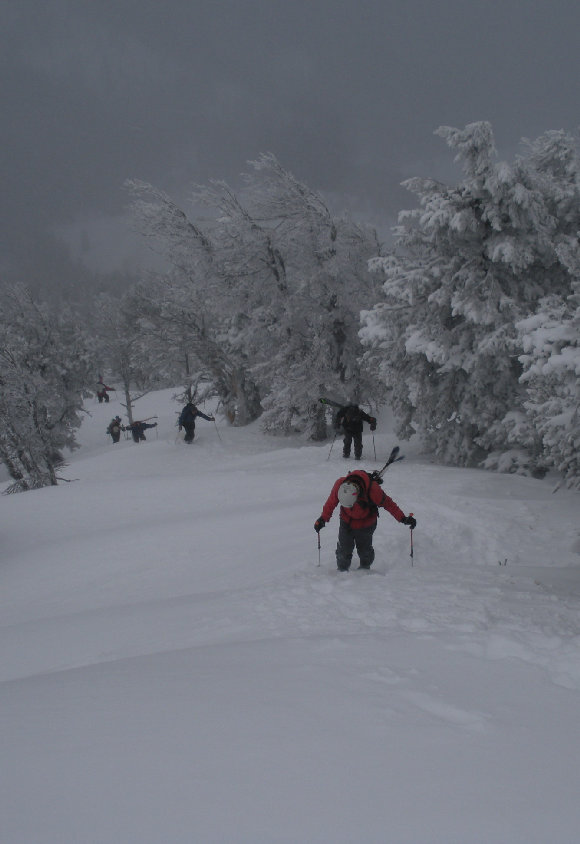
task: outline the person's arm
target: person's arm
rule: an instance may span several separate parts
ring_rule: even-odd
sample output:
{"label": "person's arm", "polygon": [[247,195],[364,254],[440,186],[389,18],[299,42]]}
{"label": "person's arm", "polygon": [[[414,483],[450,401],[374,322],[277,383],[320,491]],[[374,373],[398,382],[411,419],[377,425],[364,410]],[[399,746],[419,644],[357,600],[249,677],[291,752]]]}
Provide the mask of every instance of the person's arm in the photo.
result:
{"label": "person's arm", "polygon": [[339,505],[338,495],[338,491],[345,478],[341,476],[335,483],[328,498],[323,507],[321,516],[318,518],[314,524],[314,528],[317,533],[324,527],[326,523],[330,520],[335,509]]}
{"label": "person's arm", "polygon": [[398,521],[400,522],[405,518],[405,514],[396,503],[395,501],[388,496],[376,482],[373,482],[370,487],[369,494],[370,499],[378,506],[386,510]]}
{"label": "person's arm", "polygon": [[322,517],[326,523],[330,520],[335,509],[339,505],[338,496],[338,489],[345,478],[339,478],[335,483],[322,509]]}
{"label": "person's arm", "polygon": [[372,416],[361,410],[360,412],[362,420],[368,423],[373,431],[376,429],[376,418]]}

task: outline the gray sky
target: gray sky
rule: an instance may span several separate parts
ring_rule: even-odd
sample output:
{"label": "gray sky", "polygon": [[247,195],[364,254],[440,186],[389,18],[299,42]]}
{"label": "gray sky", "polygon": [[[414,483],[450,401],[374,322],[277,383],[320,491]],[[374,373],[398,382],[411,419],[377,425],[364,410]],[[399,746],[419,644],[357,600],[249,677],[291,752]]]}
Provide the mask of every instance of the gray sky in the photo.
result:
{"label": "gray sky", "polygon": [[2,130],[2,182],[0,220],[4,242],[0,262],[3,279],[59,274],[68,261],[66,250],[53,236],[73,231],[81,259],[108,269],[130,261],[135,247],[122,217],[129,200],[122,183],[129,177],[149,181],[184,202],[194,184],[218,177],[235,185],[248,160],[270,150],[288,170],[356,216],[364,215],[381,229],[413,201],[399,183],[414,174],[456,179],[450,152],[433,133],[440,124],[461,127],[475,120],[490,120],[501,157],[512,158],[522,137],[535,137],[550,128],[575,132],[579,123],[580,2],[573,0],[262,0],[4,0],[0,12],[0,42]]}

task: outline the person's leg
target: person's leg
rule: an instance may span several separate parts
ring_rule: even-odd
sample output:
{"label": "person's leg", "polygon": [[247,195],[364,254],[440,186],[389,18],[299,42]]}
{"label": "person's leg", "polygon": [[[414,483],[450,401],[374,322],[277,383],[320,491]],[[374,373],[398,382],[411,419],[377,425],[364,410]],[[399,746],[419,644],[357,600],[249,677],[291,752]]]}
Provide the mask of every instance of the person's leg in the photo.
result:
{"label": "person's leg", "polygon": [[341,571],[348,571],[352,560],[352,556],[354,548],[354,533],[344,521],[340,520],[340,522],[336,552],[336,556],[337,568]]}
{"label": "person's leg", "polygon": [[373,544],[373,535],[376,528],[376,522],[372,526],[358,529],[354,531],[354,539],[360,563],[360,568],[364,568],[369,569],[374,561],[375,555]]}
{"label": "person's leg", "polygon": [[350,455],[352,439],[352,433],[346,430],[343,441],[343,457],[348,458]]}
{"label": "person's leg", "polygon": [[355,459],[359,460],[362,455],[362,432],[357,432],[353,434],[354,446],[354,451]]}

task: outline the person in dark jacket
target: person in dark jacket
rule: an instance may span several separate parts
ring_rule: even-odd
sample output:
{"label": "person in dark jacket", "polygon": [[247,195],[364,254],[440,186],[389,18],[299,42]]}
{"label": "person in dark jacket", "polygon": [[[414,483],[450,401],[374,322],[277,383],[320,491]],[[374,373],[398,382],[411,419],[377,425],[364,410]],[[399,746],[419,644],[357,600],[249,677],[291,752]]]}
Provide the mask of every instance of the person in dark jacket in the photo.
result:
{"label": "person in dark jacket", "polygon": [[120,434],[122,429],[121,420],[121,416],[117,416],[112,419],[107,428],[107,432],[112,438],[113,443],[119,442],[120,438]]}
{"label": "person in dark jacket", "polygon": [[391,498],[384,493],[379,483],[368,473],[362,470],[357,470],[341,478],[336,481],[326,502],[323,507],[321,516],[315,521],[314,528],[318,534],[330,519],[336,507],[340,504],[340,522],[336,555],[337,567],[339,571],[349,571],[354,549],[356,547],[361,569],[370,569],[374,560],[373,535],[376,528],[379,508],[387,510],[397,521],[414,529],[417,523],[412,514],[407,516]]}
{"label": "person in dark jacket", "polygon": [[215,417],[206,415],[202,412],[191,401],[186,404],[182,410],[178,420],[179,430],[185,429],[184,441],[189,444],[193,441],[195,434],[195,421],[198,416],[208,421],[215,421]]}
{"label": "person in dark jacket", "polygon": [[369,423],[371,432],[376,429],[376,418],[366,414],[357,404],[352,404],[341,408],[336,415],[335,424],[338,429],[342,428],[344,433],[343,446],[343,457],[350,458],[351,444],[354,443],[354,453],[355,459],[360,460],[363,448],[362,442],[363,422]]}
{"label": "person in dark jacket", "polygon": [[153,428],[157,426],[157,422],[149,424],[143,421],[136,421],[131,424],[122,428],[123,431],[130,431],[133,439],[136,444],[146,440],[144,431],[149,428]]}

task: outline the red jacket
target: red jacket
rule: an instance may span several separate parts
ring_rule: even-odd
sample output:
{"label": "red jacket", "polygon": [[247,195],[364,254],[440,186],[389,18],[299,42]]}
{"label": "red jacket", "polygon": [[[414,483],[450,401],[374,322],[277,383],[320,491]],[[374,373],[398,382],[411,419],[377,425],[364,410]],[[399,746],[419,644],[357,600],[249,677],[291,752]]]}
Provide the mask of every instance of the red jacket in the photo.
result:
{"label": "red jacket", "polygon": [[[376,481],[372,481],[367,473],[362,470],[356,470],[336,481],[322,510],[322,516],[327,523],[338,504],[338,489],[345,480],[352,476],[358,476],[362,482],[363,486],[366,491],[366,498],[378,507],[385,508],[399,523],[404,517],[404,513],[392,499],[384,493],[381,487]],[[379,514],[373,507],[369,507],[364,500],[361,504],[360,498],[351,509],[340,506],[340,518],[354,529],[368,527],[376,523]]]}

